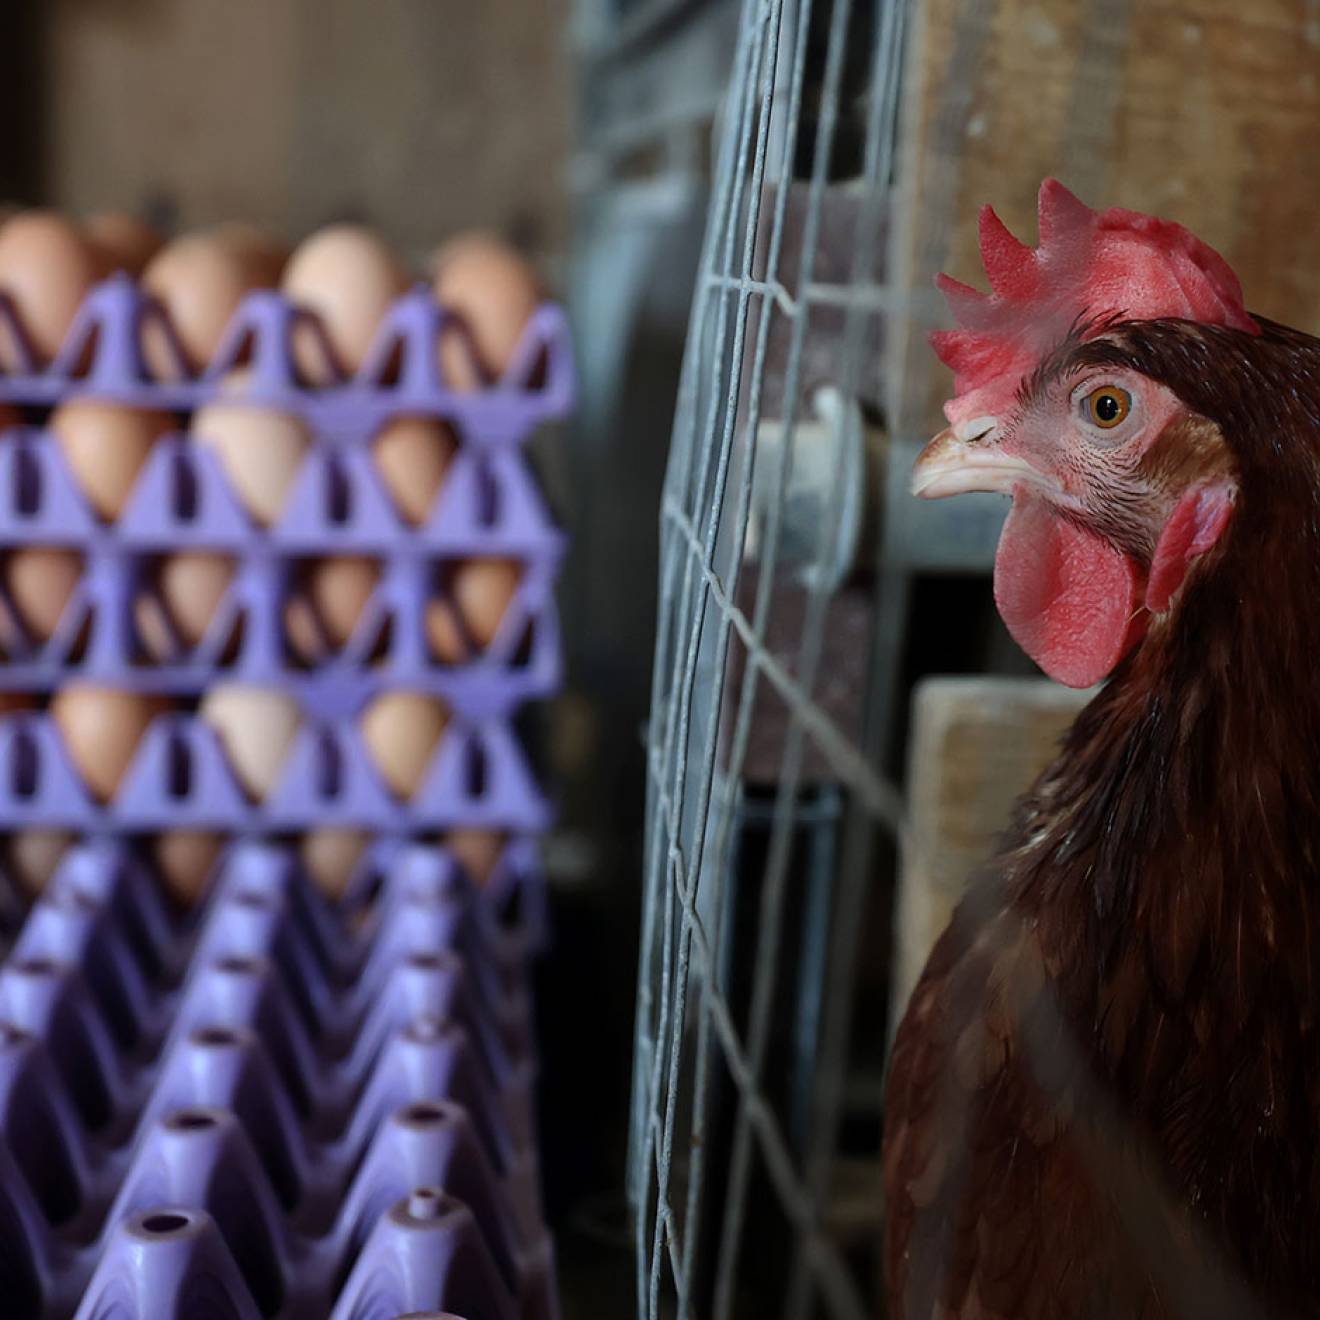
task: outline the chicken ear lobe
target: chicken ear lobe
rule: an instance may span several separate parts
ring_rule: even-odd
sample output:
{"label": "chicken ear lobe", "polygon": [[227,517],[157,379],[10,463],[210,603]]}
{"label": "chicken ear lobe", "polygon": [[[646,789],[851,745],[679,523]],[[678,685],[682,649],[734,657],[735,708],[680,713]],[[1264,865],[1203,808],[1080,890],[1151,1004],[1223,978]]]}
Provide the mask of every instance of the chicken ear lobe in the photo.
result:
{"label": "chicken ear lobe", "polygon": [[1153,556],[1145,593],[1145,604],[1152,613],[1161,614],[1168,610],[1195,560],[1216,544],[1230,520],[1237,490],[1232,482],[1222,481],[1191,488],[1180,497],[1162,531]]}
{"label": "chicken ear lobe", "polygon": [[1064,518],[1044,499],[1020,487],[1002,532],[996,557],[994,581],[996,605],[1012,637],[1050,677],[1069,687],[1088,687],[1104,679],[1142,635],[1146,617],[1139,607],[1140,570],[1130,557],[1099,535]]}

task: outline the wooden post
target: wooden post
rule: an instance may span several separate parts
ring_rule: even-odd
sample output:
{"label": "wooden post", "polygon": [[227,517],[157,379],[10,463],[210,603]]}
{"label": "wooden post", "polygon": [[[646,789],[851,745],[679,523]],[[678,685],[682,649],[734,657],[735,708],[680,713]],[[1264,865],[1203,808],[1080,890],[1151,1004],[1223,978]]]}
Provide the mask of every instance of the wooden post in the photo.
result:
{"label": "wooden post", "polygon": [[1094,692],[1071,691],[1048,680],[986,677],[946,678],[925,679],[914,690],[908,785],[909,835],[896,898],[892,1023],[896,1025],[933,945],[943,931],[973,872],[988,858],[1008,821],[1013,803],[1052,759],[1062,735]]}

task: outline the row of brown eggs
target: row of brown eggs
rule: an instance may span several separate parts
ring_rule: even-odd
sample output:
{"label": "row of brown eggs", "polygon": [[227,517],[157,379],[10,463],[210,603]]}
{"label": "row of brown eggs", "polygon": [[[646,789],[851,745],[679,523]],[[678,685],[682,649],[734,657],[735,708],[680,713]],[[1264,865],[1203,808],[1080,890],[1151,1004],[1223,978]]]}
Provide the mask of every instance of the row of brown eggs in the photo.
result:
{"label": "row of brown eggs", "polygon": [[[194,902],[202,893],[226,840],[224,835],[212,831],[172,830],[153,836],[148,853],[167,892],[184,905]],[[303,868],[324,894],[333,900],[343,896],[372,840],[368,831],[325,826],[300,835],[295,844]],[[12,832],[0,845],[0,863],[12,882],[28,899],[40,894],[76,837],[71,831],[32,829]],[[485,885],[493,874],[507,837],[498,831],[465,829],[446,832],[440,841],[478,885]]]}
{"label": "row of brown eggs", "polygon": [[[79,682],[66,685],[51,698],[49,710],[72,763],[94,798],[104,802],[112,798],[150,722],[173,708],[170,699]],[[252,800],[261,801],[275,784],[302,720],[298,701],[278,690],[224,682],[208,690],[198,708],[198,717],[216,731],[237,780]],[[406,801],[417,789],[450,718],[442,701],[420,693],[393,691],[378,695],[365,709],[359,721],[364,743],[382,779],[396,796]],[[23,694],[6,694],[4,704],[7,710],[29,708],[33,699]]]}
{"label": "row of brown eggs", "polygon": [[[431,655],[442,664],[459,665],[470,659],[468,641],[481,653],[493,641],[522,578],[522,564],[517,560],[499,557],[479,557],[456,563],[446,596],[434,595],[425,606],[424,632]],[[285,628],[294,652],[305,662],[319,661],[327,644],[332,651],[343,647],[352,636],[367,602],[381,580],[379,564],[366,557],[339,557],[317,560],[308,566],[301,593],[293,596],[286,605]]]}
{"label": "row of brown eggs", "polygon": [[[248,225],[228,224],[186,233],[168,242],[148,226],[127,216],[101,215],[80,224],[51,211],[35,210],[13,213],[0,227],[0,290],[8,295],[39,359],[49,361],[59,349],[83,298],[94,284],[116,269],[131,273],[163,305],[192,372],[210,362],[243,296],[258,288],[279,288],[293,303],[316,313],[340,366],[351,374],[361,367],[386,309],[411,283],[405,263],[382,237],[363,225],[335,224],[314,233],[291,252],[279,240]],[[471,335],[479,372],[455,342],[443,346],[442,369],[454,388],[471,389],[503,372],[543,291],[533,271],[519,255],[492,235],[471,232],[445,243],[430,256],[427,274],[438,301],[462,315]],[[178,371],[163,337],[147,329],[143,347],[149,370],[159,379],[172,379]],[[295,341],[295,357],[308,384],[328,384],[326,365],[306,336]],[[17,345],[7,333],[0,335],[0,369],[11,373],[23,367]]]}
{"label": "row of brown eggs", "polygon": [[[91,400],[73,400],[55,409],[47,423],[76,479],[99,516],[113,518],[120,512],[152,444],[174,425],[169,415]],[[193,425],[200,443],[215,448],[232,484],[257,521],[267,525],[276,518],[311,438],[293,415],[216,402],[199,411]],[[406,521],[416,524],[427,515],[443,482],[454,446],[447,428],[432,419],[404,417],[389,422],[375,439],[375,454],[385,482]],[[34,637],[43,641],[53,629],[80,573],[78,557],[70,551],[33,549],[10,556],[3,571],[13,599]],[[162,592],[178,627],[189,644],[198,641],[233,571],[227,557],[218,554],[190,553],[178,555],[162,574]],[[311,574],[310,589],[337,644],[345,641],[376,576],[371,562],[349,557],[327,560]],[[476,639],[488,642],[517,582],[507,560],[475,560],[458,570],[454,593]],[[453,622],[444,603],[436,602],[431,629],[437,654],[451,662],[456,660]],[[14,410],[0,410],[0,428],[20,421]]]}
{"label": "row of brown eggs", "polygon": [[[53,696],[48,711],[59,732],[71,762],[94,798],[104,802],[113,797],[151,720],[171,709],[167,699],[85,684],[70,684]],[[261,801],[276,783],[302,719],[297,703],[282,692],[224,683],[210,690],[198,708],[198,717],[215,730],[238,782],[254,801]],[[450,718],[442,703],[419,693],[389,692],[371,702],[359,720],[363,741],[384,783],[399,799],[408,800],[419,788]],[[361,830],[330,828],[308,832],[299,845],[308,871],[332,894],[341,892],[371,836]],[[217,833],[176,830],[160,836],[155,843],[156,863],[170,886],[181,893],[197,887],[206,876],[223,839]],[[10,864],[25,887],[36,890],[52,870],[73,836],[62,831],[22,831],[9,841]],[[448,842],[478,883],[486,881],[497,859],[503,836],[491,831],[453,831]],[[0,694],[0,712],[31,709],[34,699],[24,694]]]}
{"label": "row of brown eggs", "polygon": [[[150,580],[154,590],[140,593],[133,608],[138,635],[149,658],[161,662],[174,653],[173,635],[188,649],[201,643],[234,576],[234,562],[226,555],[203,551],[184,551],[163,557]],[[442,665],[462,665],[484,651],[494,639],[521,580],[524,566],[518,560],[500,557],[479,557],[455,562],[448,574],[445,593],[432,596],[425,606],[424,631],[432,657]],[[349,642],[369,599],[381,582],[380,563],[363,556],[339,556],[309,561],[285,606],[284,628],[291,651],[302,662],[317,664]],[[53,635],[83,574],[82,555],[62,548],[21,548],[0,557],[0,580],[29,643],[43,644]],[[0,616],[0,655],[16,648]]]}
{"label": "row of brown eggs", "polygon": [[[294,413],[236,402],[221,395],[193,413],[187,430],[191,442],[214,452],[239,502],[258,525],[269,526],[281,516],[293,482],[312,443],[312,433]],[[99,519],[112,523],[120,516],[153,446],[165,435],[181,429],[174,414],[91,398],[75,398],[56,407],[45,422],[74,481]],[[438,419],[403,414],[386,422],[369,441],[376,469],[402,520],[417,526],[428,517],[449,471],[457,445],[452,429]],[[0,432],[24,424],[22,411],[0,403]],[[235,373],[234,384],[241,384],[241,373]]]}
{"label": "row of brown eggs", "polygon": [[[98,516],[112,521],[121,512],[153,444],[175,425],[170,414],[79,398],[57,407],[46,422],[74,478]],[[293,414],[230,403],[220,399],[199,410],[192,420],[194,441],[215,451],[239,499],[260,525],[277,520],[312,437]],[[373,439],[373,457],[404,521],[416,526],[428,516],[443,484],[456,445],[450,430],[436,419],[406,416],[390,420]],[[44,640],[53,630],[81,572],[78,556],[71,551],[33,548],[7,556],[1,571],[24,624],[36,641]],[[160,586],[167,607],[186,644],[198,642],[233,573],[225,555],[194,552],[177,555],[162,570]],[[309,574],[307,591],[323,620],[332,646],[345,643],[378,575],[373,563],[358,556],[326,559]],[[473,558],[456,570],[452,596],[478,646],[488,645],[518,583],[518,566],[505,558]],[[437,598],[430,609],[427,626],[435,655],[446,663],[460,663],[466,656],[450,605]],[[307,659],[315,658],[305,620],[289,620],[296,647]],[[0,430],[23,420],[16,410],[0,407]],[[139,620],[148,638],[163,636],[158,619]]]}

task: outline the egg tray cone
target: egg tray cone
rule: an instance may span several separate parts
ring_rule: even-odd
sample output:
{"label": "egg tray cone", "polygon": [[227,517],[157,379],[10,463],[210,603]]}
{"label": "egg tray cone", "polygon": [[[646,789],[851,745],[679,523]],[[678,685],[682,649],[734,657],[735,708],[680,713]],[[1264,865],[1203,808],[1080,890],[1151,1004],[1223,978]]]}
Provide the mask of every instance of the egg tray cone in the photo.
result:
{"label": "egg tray cone", "polygon": [[170,1316],[391,1317],[411,1312],[447,1312],[472,1320],[556,1320],[553,1250],[542,1220],[533,1116],[536,1069],[528,963],[539,936],[532,927],[507,927],[441,849],[411,843],[389,852],[373,902],[332,906],[307,882],[285,849],[247,842],[231,849],[195,914],[174,916],[130,848],[105,840],[72,849],[26,919],[0,970],[0,1281],[6,1316],[153,1319]]}
{"label": "egg tray cone", "polygon": [[[50,637],[32,637],[12,599],[0,591],[0,624],[7,642],[0,677],[6,687],[43,691],[75,676],[142,692],[197,693],[220,677],[293,690],[310,706],[364,700],[385,686],[438,694],[457,709],[496,714],[555,689],[561,680],[560,649],[552,590],[564,543],[518,448],[537,423],[565,413],[572,400],[572,359],[563,314],[551,304],[537,309],[504,379],[476,392],[449,390],[439,376],[439,342],[455,321],[424,289],[404,295],[387,314],[361,373],[352,380],[314,391],[297,385],[290,336],[307,314],[273,292],[252,292],[240,307],[214,363],[199,377],[171,383],[150,381],[141,357],[141,329],[165,313],[126,276],[118,275],[92,290],[61,352],[47,370],[0,377],[0,400],[37,408],[83,398],[186,413],[215,398],[293,412],[307,423],[313,442],[275,525],[260,527],[242,505],[214,453],[177,435],[157,441],[117,519],[107,523],[95,515],[50,435],[37,428],[11,429],[0,449],[0,547],[62,548],[79,552],[86,568]],[[381,576],[346,643],[311,663],[292,653],[283,613],[304,561],[344,554],[367,556],[379,563]],[[153,654],[139,632],[133,604],[150,586],[150,569],[163,555],[201,550],[231,557],[234,575],[202,638],[188,646],[173,627],[165,655]],[[495,635],[484,648],[465,638],[466,661],[446,663],[432,653],[426,637],[425,608],[438,595],[445,565],[472,558],[516,559],[523,574]],[[398,415],[440,417],[458,435],[460,445],[430,515],[420,527],[405,522],[377,474],[367,444],[384,421]],[[239,392],[225,378],[241,363],[246,376]],[[0,320],[14,320],[12,307],[0,294]]]}

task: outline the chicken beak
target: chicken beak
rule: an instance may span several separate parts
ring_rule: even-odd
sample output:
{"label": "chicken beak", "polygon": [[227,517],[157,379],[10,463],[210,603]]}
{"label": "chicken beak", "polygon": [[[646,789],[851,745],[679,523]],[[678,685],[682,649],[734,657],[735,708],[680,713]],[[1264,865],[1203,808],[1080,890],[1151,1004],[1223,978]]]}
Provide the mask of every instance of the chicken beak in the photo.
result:
{"label": "chicken beak", "polygon": [[981,417],[944,429],[926,445],[914,465],[911,490],[914,495],[928,500],[972,492],[991,492],[1011,495],[1021,482],[1042,483],[1042,474],[1026,461],[1003,451],[994,440],[996,418]]}

